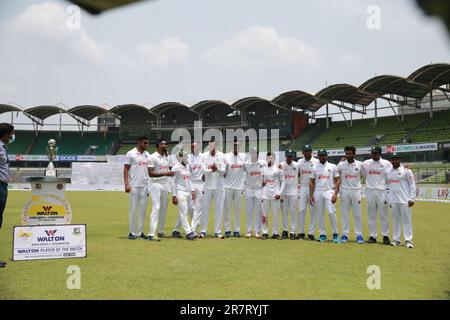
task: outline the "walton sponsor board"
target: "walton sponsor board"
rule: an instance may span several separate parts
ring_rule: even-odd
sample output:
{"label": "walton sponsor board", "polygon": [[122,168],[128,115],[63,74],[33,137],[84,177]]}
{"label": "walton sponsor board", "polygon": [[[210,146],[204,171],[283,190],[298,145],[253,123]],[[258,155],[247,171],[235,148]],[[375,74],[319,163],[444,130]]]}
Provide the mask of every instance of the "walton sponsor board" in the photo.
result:
{"label": "walton sponsor board", "polygon": [[[396,152],[397,153],[408,153],[417,152],[434,151],[438,150],[438,143],[428,143],[424,144],[401,145],[387,146],[382,147],[382,152],[388,154]],[[343,156],[346,154],[342,148],[337,150],[327,150],[329,157],[336,156]],[[370,154],[372,148],[368,147],[361,148],[357,148],[357,154],[363,155],[364,154]],[[301,158],[301,151],[296,154]],[[312,154],[315,156],[318,156],[316,151]]]}
{"label": "walton sponsor board", "polygon": [[15,226],[13,232],[13,252],[12,261],[18,261],[29,260],[50,259],[83,258],[87,257],[86,225],[82,224],[81,225],[37,226]]}
{"label": "walton sponsor board", "polygon": [[[106,161],[106,156],[84,155],[57,155],[53,161],[72,162],[84,162],[88,161],[95,162],[101,162]],[[9,161],[48,161],[48,155],[23,155],[19,154],[17,155],[8,155]]]}
{"label": "walton sponsor board", "polygon": [[22,225],[38,225],[61,224],[66,224],[70,223],[72,216],[72,211],[70,206],[63,196],[55,193],[44,193],[40,194],[33,194],[30,199],[25,205],[22,211]]}

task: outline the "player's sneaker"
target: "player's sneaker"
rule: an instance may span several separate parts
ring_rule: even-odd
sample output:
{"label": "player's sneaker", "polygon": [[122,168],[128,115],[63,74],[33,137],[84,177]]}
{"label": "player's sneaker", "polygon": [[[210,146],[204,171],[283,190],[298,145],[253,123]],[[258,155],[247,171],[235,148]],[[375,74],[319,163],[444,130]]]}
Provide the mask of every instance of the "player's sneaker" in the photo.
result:
{"label": "player's sneaker", "polygon": [[297,237],[298,240],[304,240],[305,238],[305,234],[303,233],[299,233]]}
{"label": "player's sneaker", "polygon": [[383,244],[385,245],[389,245],[391,244],[390,240],[388,236],[383,236]]}
{"label": "player's sneaker", "polygon": [[279,239],[280,237],[278,233],[274,233],[271,238],[272,239]]}
{"label": "player's sneaker", "polygon": [[281,239],[284,240],[288,238],[288,232],[287,231],[283,231],[282,234],[282,235]]}
{"label": "player's sneaker", "polygon": [[131,233],[129,233],[128,238],[130,240],[136,240],[138,237],[135,235]]}
{"label": "player's sneaker", "polygon": [[233,235],[234,237],[239,238],[240,238],[240,232],[234,232]]}
{"label": "player's sneaker", "polygon": [[296,240],[296,235],[294,233],[290,233],[289,239],[292,240]]}
{"label": "player's sneaker", "polygon": [[215,237],[218,239],[225,239],[225,237],[220,233],[215,233]]}
{"label": "player's sneaker", "polygon": [[247,233],[245,237],[247,238],[251,238],[252,237],[252,233],[250,232],[248,233]]}
{"label": "player's sneaker", "polygon": [[348,241],[348,237],[346,235],[342,235],[341,239],[339,240],[343,243],[347,243]]}
{"label": "player's sneaker", "polygon": [[141,235],[140,233],[139,238],[144,240],[148,240],[148,237],[144,235],[145,234],[141,232]]}
{"label": "player's sneaker", "polygon": [[231,236],[231,231],[226,231],[225,233],[225,237],[228,238],[232,237]]}
{"label": "player's sneaker", "polygon": [[201,232],[198,236],[199,239],[202,239],[206,238],[206,233],[205,232]]}
{"label": "player's sneaker", "polygon": [[340,243],[339,236],[338,234],[333,234],[333,243]]}
{"label": "player's sneaker", "polygon": [[369,240],[368,238],[367,243],[372,244],[372,243],[376,243],[377,241],[377,239],[373,237],[369,237]]}
{"label": "player's sneaker", "polygon": [[363,237],[360,235],[358,235],[356,239],[357,243],[359,244],[363,244],[364,242]]}
{"label": "player's sneaker", "polygon": [[258,232],[257,234],[256,232],[255,237],[255,238],[260,239],[261,237]]}
{"label": "player's sneaker", "polygon": [[187,234],[186,237],[187,240],[193,240],[197,239],[197,234],[196,236],[195,232],[191,232]]}
{"label": "player's sneaker", "polygon": [[269,237],[269,235],[267,234],[263,234],[261,238],[263,240],[267,240]]}
{"label": "player's sneaker", "polygon": [[405,244],[406,248],[410,249],[414,248],[414,246],[412,242],[413,241],[405,241]]}
{"label": "player's sneaker", "polygon": [[165,233],[164,232],[160,232],[157,234],[158,238],[162,238],[161,239],[165,238]]}
{"label": "player's sneaker", "polygon": [[396,247],[401,245],[400,241],[394,241],[389,245],[394,246]]}
{"label": "player's sneaker", "polygon": [[308,238],[310,241],[315,241],[315,236],[310,234],[309,233]]}
{"label": "player's sneaker", "polygon": [[172,233],[172,237],[175,238],[182,238],[182,236],[180,232],[176,230],[175,229]]}
{"label": "player's sneaker", "polygon": [[325,235],[320,235],[319,239],[317,240],[320,242],[326,242],[327,240],[327,236]]}
{"label": "player's sneaker", "polygon": [[149,241],[154,241],[158,242],[162,240],[158,237],[152,236],[149,235],[148,238]]}

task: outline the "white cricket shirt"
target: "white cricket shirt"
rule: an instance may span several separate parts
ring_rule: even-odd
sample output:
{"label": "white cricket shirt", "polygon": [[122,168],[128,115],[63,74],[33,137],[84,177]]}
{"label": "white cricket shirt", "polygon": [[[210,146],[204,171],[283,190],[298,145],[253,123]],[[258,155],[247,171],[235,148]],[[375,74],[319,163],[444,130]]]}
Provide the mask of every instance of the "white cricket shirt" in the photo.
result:
{"label": "white cricket shirt", "polygon": [[337,170],[337,166],[331,163],[327,162],[323,164],[319,162],[315,167],[314,173],[312,177],[315,179],[315,190],[333,190],[335,185],[334,178],[339,176]]}
{"label": "white cricket shirt", "polygon": [[298,161],[298,166],[300,174],[300,185],[304,187],[309,187],[310,180],[313,174],[315,165],[320,161],[316,158],[312,158],[308,161],[303,158]]}
{"label": "white cricket shirt", "polygon": [[175,172],[174,178],[174,182],[172,191],[172,195],[174,196],[176,195],[178,191],[187,192],[195,191],[190,179],[191,173],[190,169],[188,164],[184,165],[181,164],[181,163],[177,163],[172,169],[173,172]]}
{"label": "white cricket shirt", "polygon": [[356,160],[352,163],[350,163],[346,160],[341,162],[337,166],[337,171],[339,175],[341,182],[341,188],[346,189],[357,190],[361,190],[361,183],[362,167],[363,165],[361,161]]}
{"label": "white cricket shirt", "polygon": [[[201,155],[201,159],[203,166],[203,172],[205,176],[205,190],[224,189],[224,180],[225,166],[226,168],[225,161],[225,155],[221,152],[217,151],[213,157],[210,152],[206,152]],[[217,169],[214,173],[211,168],[214,163],[217,167]]]}
{"label": "white cricket shirt", "polygon": [[225,188],[237,190],[243,190],[245,186],[245,173],[244,168],[245,160],[245,156],[243,153],[239,153],[235,156],[232,152],[225,155],[226,166],[226,170],[224,180],[224,184]]}
{"label": "white cricket shirt", "polygon": [[264,188],[263,186],[261,198],[268,200],[273,200],[275,196],[280,194],[281,180],[281,170],[278,169],[276,163],[271,166],[265,166],[262,171],[262,175],[263,183],[265,183]]}
{"label": "white cricket shirt", "polygon": [[196,155],[192,154],[188,154],[188,162],[191,172],[191,181],[202,181],[203,171],[202,163],[201,161],[200,154]]}
{"label": "white cricket shirt", "polygon": [[415,201],[416,195],[416,186],[415,182],[414,175],[410,169],[406,169],[402,164],[398,169],[391,168],[387,173],[388,185],[389,189],[388,198],[389,203],[394,204],[406,204],[410,201]]}
{"label": "white cricket shirt", "polygon": [[387,171],[392,168],[392,164],[388,161],[380,158],[379,162],[372,159],[367,160],[363,162],[363,174],[366,178],[366,185],[368,189],[386,190],[387,185],[386,184]]}
{"label": "white cricket shirt", "polygon": [[293,160],[290,165],[285,161],[281,164],[282,170],[281,168],[282,178],[282,183],[280,193],[283,195],[293,196],[298,195],[298,174],[299,176],[298,163]]}
{"label": "white cricket shirt", "polygon": [[248,160],[245,164],[244,167],[246,174],[246,179],[245,184],[247,188],[256,189],[262,188],[262,172],[264,167],[267,166],[267,162],[263,160],[257,160],[257,162],[253,163],[249,158]]}
{"label": "white cricket shirt", "polygon": [[[169,158],[165,155],[161,155],[157,152],[154,152],[149,159],[148,166],[149,168],[153,168],[155,173],[163,173],[170,172],[170,163]],[[150,177],[150,182],[160,184],[162,188],[168,191],[170,191],[171,190],[170,185],[170,181],[167,176],[163,176],[161,177]]]}
{"label": "white cricket shirt", "polygon": [[129,174],[129,181],[130,187],[147,187],[149,178],[148,173],[148,161],[151,155],[146,151],[140,153],[136,147],[131,150],[127,152],[125,159],[125,164],[130,165]]}

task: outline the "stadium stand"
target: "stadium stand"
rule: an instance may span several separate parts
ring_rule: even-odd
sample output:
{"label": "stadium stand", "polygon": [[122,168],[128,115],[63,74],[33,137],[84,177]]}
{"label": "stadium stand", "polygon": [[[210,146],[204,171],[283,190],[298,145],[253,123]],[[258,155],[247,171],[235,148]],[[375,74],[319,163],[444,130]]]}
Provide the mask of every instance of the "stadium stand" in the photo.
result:
{"label": "stadium stand", "polygon": [[[83,137],[82,137],[80,132],[70,131],[63,131],[60,138],[59,136],[59,132],[45,131],[40,131],[31,151],[31,154],[46,154],[46,146],[49,139],[55,139],[58,146],[58,154],[73,155],[83,155],[87,154],[92,155],[107,155],[118,140],[118,134],[109,133],[104,137],[103,133],[95,132],[84,132]],[[13,153],[10,150],[9,153]]]}
{"label": "stadium stand", "polygon": [[435,113],[433,118],[427,120],[424,126],[419,130],[411,137],[411,141],[415,143],[427,142],[432,141],[450,141],[450,111],[443,111]]}
{"label": "stadium stand", "polygon": [[316,125],[310,125],[307,130],[296,139],[290,147],[295,149],[299,149],[306,144],[311,144],[317,149],[321,148],[330,149],[338,149],[350,144],[359,147],[369,146],[376,143],[382,145],[389,145],[416,142],[441,141],[450,140],[450,111],[445,111],[436,114],[435,118],[429,120],[428,113],[422,113],[404,116],[404,120],[400,122],[396,116],[378,118],[378,124],[375,125],[373,119],[354,120],[351,127],[344,121],[332,122],[329,129],[321,129]]}

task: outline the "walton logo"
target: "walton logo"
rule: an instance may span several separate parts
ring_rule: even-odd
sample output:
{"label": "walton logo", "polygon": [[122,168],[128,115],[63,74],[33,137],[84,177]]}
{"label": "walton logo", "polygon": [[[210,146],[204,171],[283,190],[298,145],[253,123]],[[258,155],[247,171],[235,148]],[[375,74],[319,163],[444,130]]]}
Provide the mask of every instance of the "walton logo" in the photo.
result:
{"label": "walton logo", "polygon": [[47,235],[48,236],[54,237],[57,231],[58,230],[45,230],[45,232]]}
{"label": "walton logo", "polygon": [[55,236],[57,230],[45,230],[47,237],[37,237],[37,241],[40,242],[56,242],[65,241],[65,237],[63,236]]}
{"label": "walton logo", "polygon": [[53,206],[43,206],[43,208],[44,212],[49,213],[52,207]]}

